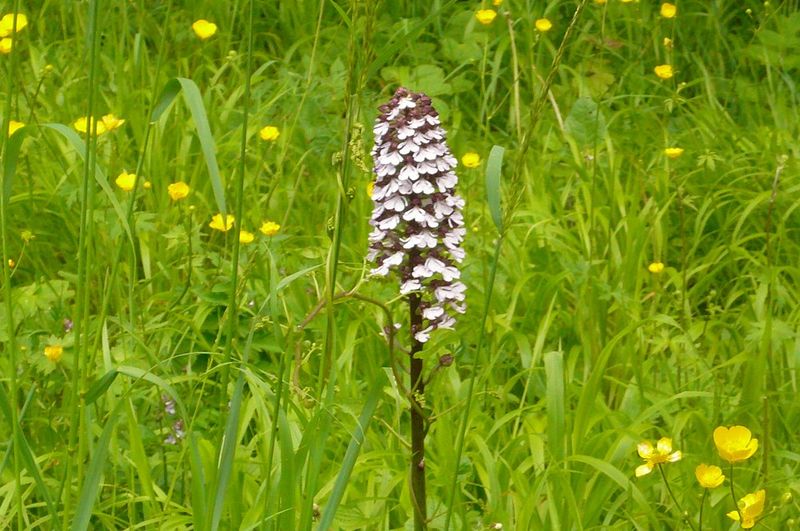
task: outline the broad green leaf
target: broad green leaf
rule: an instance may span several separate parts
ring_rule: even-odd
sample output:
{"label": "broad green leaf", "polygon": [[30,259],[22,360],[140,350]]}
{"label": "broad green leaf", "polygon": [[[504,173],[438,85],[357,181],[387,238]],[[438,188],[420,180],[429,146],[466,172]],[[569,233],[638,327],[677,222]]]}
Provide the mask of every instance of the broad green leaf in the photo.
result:
{"label": "broad green leaf", "polygon": [[599,109],[598,105],[590,98],[582,97],[576,101],[565,121],[565,128],[567,132],[575,141],[579,147],[583,147],[592,146],[602,141],[605,137],[607,133],[605,119]]}

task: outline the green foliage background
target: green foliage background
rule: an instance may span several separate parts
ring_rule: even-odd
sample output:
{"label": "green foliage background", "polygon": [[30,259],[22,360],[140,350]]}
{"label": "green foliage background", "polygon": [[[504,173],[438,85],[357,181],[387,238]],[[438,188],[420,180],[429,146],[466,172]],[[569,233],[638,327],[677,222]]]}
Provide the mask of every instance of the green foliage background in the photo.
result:
{"label": "green foliage background", "polygon": [[[720,464],[710,436],[716,425],[746,424],[761,442],[758,454],[735,468],[736,496],[766,488],[764,528],[785,529],[798,520],[798,466],[800,332],[799,96],[800,5],[795,1],[680,0],[676,19],[661,18],[657,2],[504,1],[491,25],[479,25],[474,12],[490,2],[333,0],[254,3],[251,95],[246,98],[248,2],[93,0],[89,2],[34,2],[21,8],[30,20],[10,55],[0,56],[3,121],[20,120],[29,126],[3,142],[3,255],[4,271],[0,326],[3,421],[0,425],[0,528],[289,529],[404,529],[412,524],[408,484],[408,405],[394,381],[382,329],[389,324],[382,308],[352,297],[325,304],[326,294],[350,290],[387,304],[398,323],[406,317],[394,284],[367,279],[371,123],[398,84],[432,95],[455,155],[506,148],[501,180],[505,226],[497,262],[492,259],[499,234],[488,208],[484,166],[459,169],[460,193],[466,198],[468,311],[453,332],[439,332],[424,350],[428,370],[449,353],[456,362],[433,371],[424,402],[431,421],[426,459],[431,529],[443,528],[449,510],[456,529],[678,529],[681,516],[656,474],[635,480],[637,442],[669,435],[685,459],[664,469],[681,505],[696,523],[702,492],[692,473],[699,462]],[[90,93],[96,117],[113,112],[127,123],[100,137],[89,152],[68,126],[86,113]],[[257,234],[256,241],[236,249],[234,232],[213,232],[207,222],[222,208],[215,183],[242,228]],[[584,4],[540,115],[530,116],[577,5]],[[728,529],[733,502],[726,487],[706,499],[704,526]],[[152,184],[127,194],[113,184],[118,173],[135,170]],[[219,32],[202,42],[190,28],[199,17],[216,22]],[[472,404],[460,462],[454,448],[470,390]],[[186,201],[171,202],[166,186],[182,179],[192,188]],[[164,444],[177,418],[184,420],[186,436],[175,445]],[[267,124],[281,129],[277,142],[263,142],[257,132]],[[267,218],[282,225],[270,239],[256,231]],[[43,357],[45,345],[65,347],[58,364]],[[652,70],[672,63],[676,76],[661,81]],[[540,34],[533,21],[551,19],[554,29]],[[685,148],[676,160],[664,156],[666,147]],[[176,414],[165,413],[163,399],[176,400]],[[666,264],[660,275],[647,271],[652,261]],[[14,11],[15,2],[4,1],[0,15]],[[526,133],[530,149],[518,157]]]}

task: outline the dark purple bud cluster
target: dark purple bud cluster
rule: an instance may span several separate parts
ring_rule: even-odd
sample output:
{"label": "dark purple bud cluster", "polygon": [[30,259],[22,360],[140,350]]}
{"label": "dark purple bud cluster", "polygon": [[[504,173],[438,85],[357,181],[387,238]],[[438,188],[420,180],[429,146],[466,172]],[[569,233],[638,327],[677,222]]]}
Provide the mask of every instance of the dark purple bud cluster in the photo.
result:
{"label": "dark purple bud cluster", "polygon": [[376,179],[372,195],[374,208],[370,222],[373,228],[369,237],[370,247],[368,258],[377,264],[370,274],[384,277],[392,270],[398,271],[400,279],[400,293],[419,292],[423,327],[413,331],[417,341],[426,342],[435,328],[452,328],[455,322],[453,312],[463,313],[465,285],[459,280],[461,274],[457,265],[464,260],[464,251],[461,245],[466,232],[461,211],[464,205],[463,199],[454,192],[458,179],[454,170],[457,164],[446,142],[446,134],[428,96],[422,93],[414,93],[401,87],[387,104],[381,106],[374,128],[375,143],[372,154]]}

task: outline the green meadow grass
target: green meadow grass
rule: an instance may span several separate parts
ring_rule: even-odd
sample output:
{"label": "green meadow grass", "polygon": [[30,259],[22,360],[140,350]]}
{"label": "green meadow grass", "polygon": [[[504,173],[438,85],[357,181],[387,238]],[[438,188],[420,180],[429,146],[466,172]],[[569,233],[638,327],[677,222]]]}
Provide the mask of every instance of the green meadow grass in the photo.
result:
{"label": "green meadow grass", "polygon": [[[737,510],[733,500],[765,488],[767,500],[756,529],[790,529],[800,522],[798,367],[800,363],[800,92],[800,1],[678,0],[674,19],[660,16],[660,1],[506,0],[497,8],[490,0],[148,1],[1,1],[0,14],[25,13],[28,22],[0,60],[2,304],[0,313],[0,529],[413,529],[407,384],[397,385],[383,328],[399,321],[398,354],[407,347],[407,311],[394,283],[370,278],[365,256],[369,231],[372,127],[378,108],[401,85],[433,97],[454,154],[478,153],[479,167],[458,169],[468,231],[464,267],[468,308],[453,331],[437,331],[422,353],[429,376],[423,404],[429,423],[425,461],[429,529],[697,529],[702,504],[703,529],[739,529],[726,513]],[[760,442],[755,456],[731,466],[720,459],[711,436],[716,426],[746,425]],[[637,479],[637,443],[670,437],[684,458]],[[100,135],[79,134],[72,124],[81,117],[111,114],[126,123]],[[699,463],[717,464],[727,476],[724,486],[704,493],[693,472]],[[217,23],[217,33],[202,41],[191,29],[198,18]],[[234,231],[213,230],[212,215],[235,215]],[[185,199],[171,200],[167,186],[182,180],[191,190]],[[140,176],[131,192],[115,184],[123,170]],[[475,16],[479,9],[497,9],[497,18],[483,26]],[[653,68],[672,64],[675,76],[661,80]],[[281,226],[271,237],[257,230],[268,220]],[[277,126],[279,137],[262,141],[259,130]],[[547,17],[553,28],[541,33],[534,21]],[[239,228],[255,235],[251,243],[238,242]],[[676,159],[665,156],[671,146],[685,150]],[[11,119],[26,125],[8,136]]]}

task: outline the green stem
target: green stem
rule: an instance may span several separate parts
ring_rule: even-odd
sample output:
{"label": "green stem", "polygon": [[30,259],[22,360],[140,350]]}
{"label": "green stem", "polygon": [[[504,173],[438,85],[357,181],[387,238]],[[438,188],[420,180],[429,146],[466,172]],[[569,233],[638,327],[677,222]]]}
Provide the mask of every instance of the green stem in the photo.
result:
{"label": "green stem", "polygon": [[[243,119],[238,171],[235,185],[234,212],[235,219],[230,278],[231,288],[227,308],[227,329],[226,340],[223,353],[224,364],[222,368],[220,388],[220,410],[223,417],[226,415],[227,387],[232,359],[232,349],[234,337],[238,335],[238,313],[237,296],[239,276],[238,272],[239,268],[240,244],[239,237],[242,227],[244,184],[246,168],[248,129],[248,121],[250,112],[253,45],[253,29],[254,11],[253,0],[250,0],[248,12],[247,58],[245,76],[245,87],[243,99]],[[224,417],[220,425],[225,426]]]}
{"label": "green stem", "polygon": [[78,469],[75,473],[78,490],[82,480],[84,460],[81,451],[87,446],[84,437],[85,430],[81,429],[84,390],[86,386],[84,371],[88,338],[88,316],[89,284],[88,277],[90,255],[89,250],[90,229],[92,214],[92,198],[94,189],[91,185],[95,175],[95,163],[97,144],[97,120],[94,115],[96,87],[98,44],[98,28],[97,24],[100,0],[94,0],[89,3],[89,65],[86,115],[87,123],[87,138],[81,189],[81,205],[78,250],[78,264],[76,292],[74,359],[71,378],[69,415],[71,419],[66,452],[66,468],[62,488],[64,492],[64,522],[70,521],[72,506],[73,466],[75,462]]}
{"label": "green stem", "polygon": [[[6,180],[12,178],[4,172],[0,190],[0,229],[2,249],[2,264],[4,293],[8,339],[8,363],[11,418],[13,441],[15,496],[17,508],[17,516],[18,528],[23,529],[25,521],[24,517],[23,490],[21,483],[22,457],[20,453],[21,429],[19,422],[19,413],[17,409],[19,388],[18,379],[18,356],[16,341],[16,326],[14,320],[7,232],[9,198],[6,192]],[[16,78],[17,52],[12,51],[8,74],[7,98],[5,104],[3,127],[0,133],[2,139],[0,147],[0,160],[4,160],[6,146],[11,117],[14,82]],[[15,33],[20,0],[15,0],[13,10],[15,14],[12,25]]]}
{"label": "green stem", "polygon": [[658,465],[657,465],[663,481],[670,496],[676,508],[679,512],[683,521],[694,531],[694,526],[687,516],[674,494],[667,479],[666,474],[663,468],[663,465],[659,463]]}
{"label": "green stem", "polygon": [[734,467],[733,463],[730,463],[729,480],[730,478],[730,492],[733,503],[739,518],[740,525],[743,521],[742,515],[739,507],[738,501],[736,498],[734,487]]}
{"label": "green stem", "polygon": [[703,514],[704,508],[704,504],[708,494],[708,489],[704,489],[703,497],[702,497],[700,506],[699,515],[698,531],[702,531]]}
{"label": "green stem", "polygon": [[452,478],[450,487],[449,500],[444,528],[447,531],[449,528],[456,496],[456,490],[459,466],[463,452],[473,397],[475,381],[478,373],[477,365],[481,357],[485,336],[486,324],[494,287],[498,263],[504,237],[500,235],[497,239],[492,260],[486,295],[481,322],[479,335],[474,358],[472,373],[469,380],[467,392],[467,401],[465,405],[461,423],[456,441],[456,452]]}

